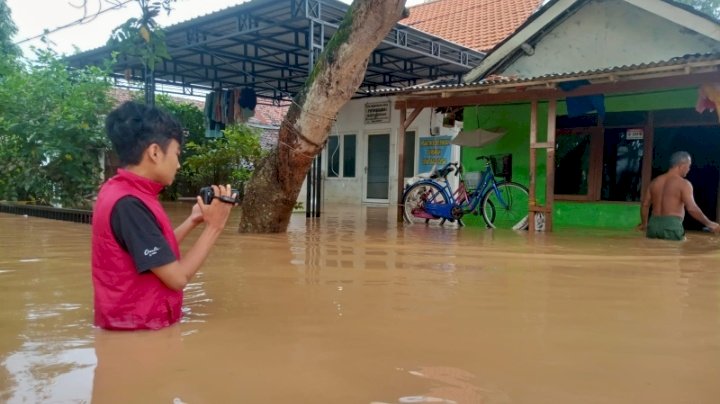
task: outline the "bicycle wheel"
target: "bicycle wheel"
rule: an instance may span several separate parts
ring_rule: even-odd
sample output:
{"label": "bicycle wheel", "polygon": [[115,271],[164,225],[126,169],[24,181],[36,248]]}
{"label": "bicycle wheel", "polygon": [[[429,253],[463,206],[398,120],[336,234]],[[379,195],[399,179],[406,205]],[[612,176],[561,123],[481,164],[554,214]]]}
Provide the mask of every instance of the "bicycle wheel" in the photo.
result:
{"label": "bicycle wheel", "polygon": [[528,228],[528,207],[529,198],[527,189],[523,186],[519,184],[511,182],[497,184],[497,192],[492,188],[487,191],[481,203],[484,218],[489,227],[495,228],[519,230]]}
{"label": "bicycle wheel", "polygon": [[482,203],[479,203],[477,208],[475,212],[483,217],[487,228],[493,228],[492,223],[495,221],[496,215],[494,203],[490,200],[488,200],[487,204],[483,207]]}
{"label": "bicycle wheel", "polygon": [[438,204],[443,203],[448,203],[439,185],[432,183],[418,183],[411,186],[405,193],[403,197],[403,214],[404,218],[407,223],[429,223],[430,220],[440,219],[431,215],[424,210],[424,203],[429,202]]}

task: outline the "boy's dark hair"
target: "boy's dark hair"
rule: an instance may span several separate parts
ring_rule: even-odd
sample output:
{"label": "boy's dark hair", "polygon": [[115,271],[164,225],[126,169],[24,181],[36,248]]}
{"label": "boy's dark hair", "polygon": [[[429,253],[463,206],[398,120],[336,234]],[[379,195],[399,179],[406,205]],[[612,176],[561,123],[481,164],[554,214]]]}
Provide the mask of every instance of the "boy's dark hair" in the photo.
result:
{"label": "boy's dark hair", "polygon": [[141,162],[143,152],[152,144],[156,142],[165,152],[172,138],[182,146],[183,142],[183,129],[179,121],[167,112],[156,107],[150,107],[133,101],[129,101],[124,103],[110,113],[105,120],[107,134],[117,154],[122,165],[135,165]]}

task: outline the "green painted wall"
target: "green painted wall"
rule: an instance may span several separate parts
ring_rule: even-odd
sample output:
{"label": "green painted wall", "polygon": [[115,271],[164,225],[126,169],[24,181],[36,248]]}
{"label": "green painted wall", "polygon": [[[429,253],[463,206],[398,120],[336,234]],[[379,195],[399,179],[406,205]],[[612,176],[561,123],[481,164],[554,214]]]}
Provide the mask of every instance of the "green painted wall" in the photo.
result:
{"label": "green painted wall", "polygon": [[[479,171],[484,167],[474,158],[480,155],[487,155],[513,153],[513,180],[527,186],[529,182],[529,159],[530,103],[465,108],[464,116],[464,131],[479,128],[491,129],[499,127],[507,129],[507,133],[500,141],[482,148],[462,148],[461,161],[467,171]],[[593,227],[626,228],[635,226],[639,221],[639,203],[597,202],[576,202],[560,201],[555,203],[554,222],[558,227]],[[605,97],[606,112],[643,111],[694,107],[698,96],[696,87],[687,89],[619,96]],[[545,151],[538,151],[538,174],[537,189],[539,203],[545,203]],[[538,115],[538,141],[546,140],[547,128],[547,103],[540,103]],[[483,225],[481,217],[470,216],[464,221],[470,225]],[[566,114],[565,102],[558,102],[558,115]]]}

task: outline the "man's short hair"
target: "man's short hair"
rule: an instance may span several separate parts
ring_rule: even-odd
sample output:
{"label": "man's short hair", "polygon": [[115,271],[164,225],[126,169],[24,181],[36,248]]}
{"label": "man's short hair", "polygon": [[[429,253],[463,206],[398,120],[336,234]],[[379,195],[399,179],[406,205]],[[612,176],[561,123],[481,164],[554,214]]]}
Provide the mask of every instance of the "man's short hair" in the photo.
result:
{"label": "man's short hair", "polygon": [[689,153],[684,151],[678,151],[674,153],[673,153],[670,158],[670,166],[671,168],[677,166],[681,164],[688,163],[691,161],[691,157]]}
{"label": "man's short hair", "polygon": [[167,112],[157,107],[150,107],[134,101],[129,101],[124,103],[110,113],[105,120],[107,134],[122,165],[135,165],[141,162],[143,152],[152,144],[156,142],[164,152],[174,138],[182,147],[183,141],[183,129],[179,121]]}

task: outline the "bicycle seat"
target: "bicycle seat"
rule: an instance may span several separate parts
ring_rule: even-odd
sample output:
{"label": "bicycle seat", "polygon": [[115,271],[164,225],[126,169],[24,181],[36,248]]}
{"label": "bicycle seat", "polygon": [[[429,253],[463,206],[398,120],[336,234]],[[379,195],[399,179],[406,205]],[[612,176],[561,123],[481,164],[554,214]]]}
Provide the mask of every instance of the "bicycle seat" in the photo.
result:
{"label": "bicycle seat", "polygon": [[422,173],[420,173],[415,176],[416,177],[420,179],[428,179],[433,178],[433,175],[436,175],[436,165],[433,165],[430,171]]}
{"label": "bicycle seat", "polygon": [[431,177],[434,178],[446,178],[450,173],[454,171],[454,167],[452,164],[448,164],[435,172],[435,176]]}

